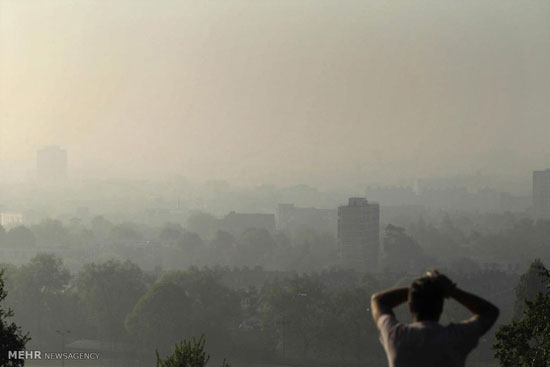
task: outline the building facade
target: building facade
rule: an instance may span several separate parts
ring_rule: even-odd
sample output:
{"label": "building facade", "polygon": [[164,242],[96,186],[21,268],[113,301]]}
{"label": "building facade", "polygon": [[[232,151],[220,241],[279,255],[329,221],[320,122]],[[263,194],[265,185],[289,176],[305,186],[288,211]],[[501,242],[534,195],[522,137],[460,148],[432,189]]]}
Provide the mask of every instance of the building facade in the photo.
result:
{"label": "building facade", "polygon": [[378,254],[380,245],[379,230],[380,207],[378,203],[374,202],[369,202],[364,198],[349,198],[348,205],[338,207],[338,247],[341,265],[344,268],[351,269],[362,272],[366,271],[373,272],[377,270],[378,264]]}
{"label": "building facade", "polygon": [[329,233],[334,236],[336,235],[337,219],[337,209],[322,209],[306,207],[297,207],[293,204],[279,204],[277,208],[277,229],[285,232],[292,233],[306,229],[310,229],[315,231],[318,233]]}
{"label": "building facade", "polygon": [[533,214],[536,218],[545,219],[550,219],[550,169],[547,169],[543,171],[534,171],[533,174]]}

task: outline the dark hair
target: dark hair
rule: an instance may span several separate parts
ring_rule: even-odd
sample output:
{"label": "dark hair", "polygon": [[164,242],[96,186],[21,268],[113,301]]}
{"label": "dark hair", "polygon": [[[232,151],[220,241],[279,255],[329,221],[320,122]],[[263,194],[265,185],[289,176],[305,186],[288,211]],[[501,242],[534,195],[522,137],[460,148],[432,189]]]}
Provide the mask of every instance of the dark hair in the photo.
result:
{"label": "dark hair", "polygon": [[414,281],[409,288],[409,294],[408,296],[411,307],[411,312],[415,314],[418,320],[438,320],[443,310],[444,296],[443,289],[434,277],[423,277]]}

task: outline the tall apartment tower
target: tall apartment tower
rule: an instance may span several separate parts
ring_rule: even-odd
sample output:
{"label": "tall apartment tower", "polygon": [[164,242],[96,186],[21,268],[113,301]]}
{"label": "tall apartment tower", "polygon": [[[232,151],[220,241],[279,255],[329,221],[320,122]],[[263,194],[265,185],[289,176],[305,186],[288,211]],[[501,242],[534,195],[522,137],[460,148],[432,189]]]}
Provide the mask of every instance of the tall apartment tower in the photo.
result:
{"label": "tall apartment tower", "polygon": [[348,205],[338,207],[338,246],[340,259],[342,267],[362,272],[367,271],[373,271],[377,270],[379,245],[379,223],[380,209],[379,204],[374,202],[370,203],[365,198],[359,197],[349,198]]}
{"label": "tall apartment tower", "polygon": [[550,219],[550,169],[547,169],[543,171],[534,171],[533,174],[533,213],[536,218]]}
{"label": "tall apartment tower", "polygon": [[37,151],[37,172],[38,178],[44,181],[55,182],[61,181],[67,178],[67,151],[57,146],[47,146]]}

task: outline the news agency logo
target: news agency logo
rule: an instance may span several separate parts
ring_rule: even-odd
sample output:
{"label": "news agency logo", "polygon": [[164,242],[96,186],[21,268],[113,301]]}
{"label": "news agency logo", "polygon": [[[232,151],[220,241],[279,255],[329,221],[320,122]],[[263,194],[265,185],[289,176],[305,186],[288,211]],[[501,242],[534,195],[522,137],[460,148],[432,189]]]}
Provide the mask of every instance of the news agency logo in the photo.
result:
{"label": "news agency logo", "polygon": [[8,359],[12,360],[98,360],[100,357],[100,353],[96,353],[94,352],[90,353],[82,352],[71,353],[65,352],[61,353],[57,352],[44,352],[35,350],[31,350],[27,351],[25,350],[23,351],[8,351]]}

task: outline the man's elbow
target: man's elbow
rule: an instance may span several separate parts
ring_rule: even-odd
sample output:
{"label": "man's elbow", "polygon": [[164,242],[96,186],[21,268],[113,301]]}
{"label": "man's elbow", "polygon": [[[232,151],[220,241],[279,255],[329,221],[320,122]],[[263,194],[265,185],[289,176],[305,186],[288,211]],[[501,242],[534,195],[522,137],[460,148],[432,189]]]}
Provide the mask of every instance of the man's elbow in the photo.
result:
{"label": "man's elbow", "polygon": [[371,297],[370,303],[371,301],[371,306],[373,306],[379,303],[380,301],[380,294],[378,293],[374,293]]}
{"label": "man's elbow", "polygon": [[491,307],[488,308],[479,314],[480,317],[484,319],[487,326],[485,331],[486,331],[492,327],[498,318],[500,314],[500,312],[499,308],[491,304]]}
{"label": "man's elbow", "polygon": [[497,320],[500,314],[500,311],[498,307],[493,305],[490,306],[492,306],[487,312],[489,317],[490,317],[495,321]]}

